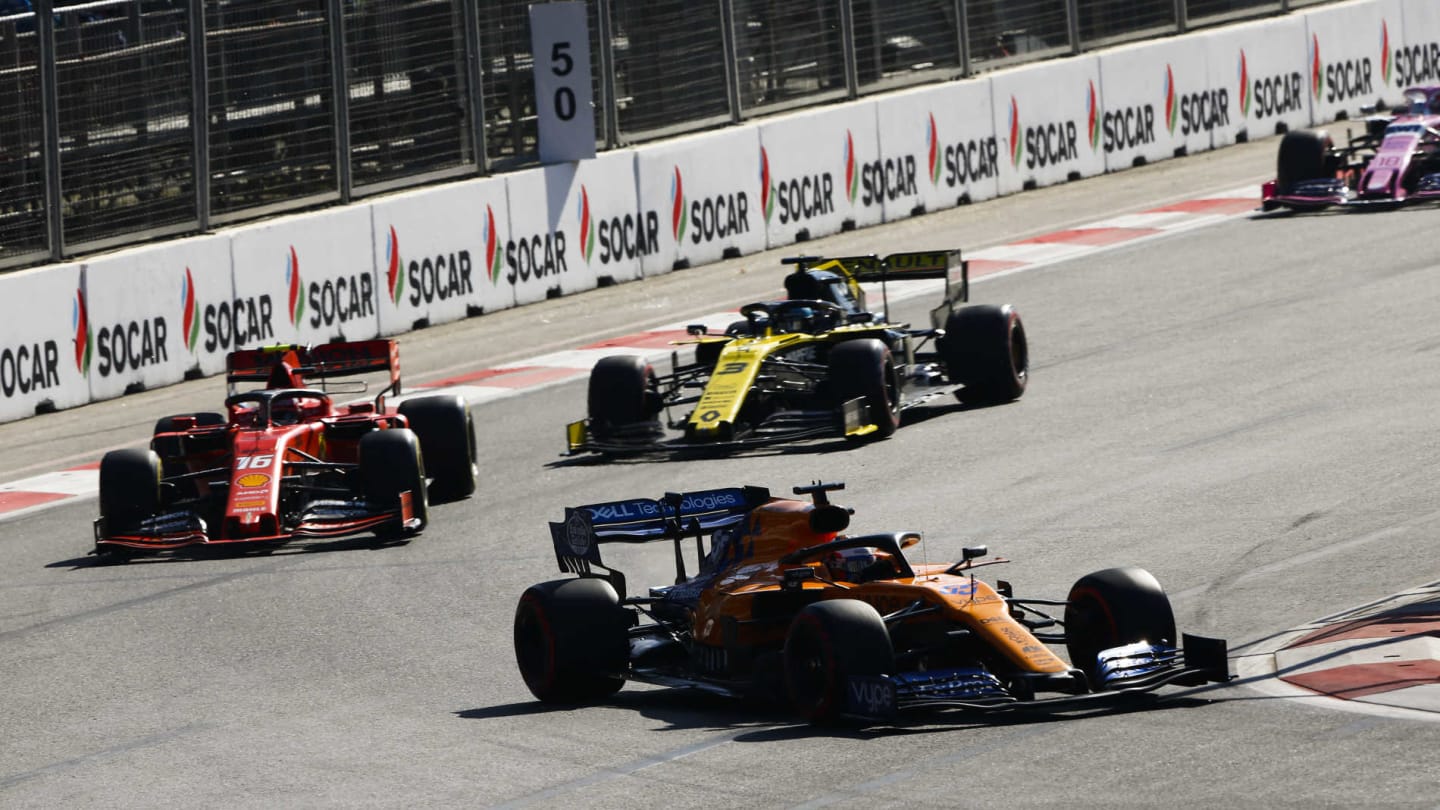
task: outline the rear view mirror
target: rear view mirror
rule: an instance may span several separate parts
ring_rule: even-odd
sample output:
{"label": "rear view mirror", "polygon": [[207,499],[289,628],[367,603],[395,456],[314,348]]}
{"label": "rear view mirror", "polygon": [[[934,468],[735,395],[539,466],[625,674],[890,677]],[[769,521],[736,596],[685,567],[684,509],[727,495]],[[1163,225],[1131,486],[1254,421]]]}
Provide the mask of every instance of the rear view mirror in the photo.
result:
{"label": "rear view mirror", "polygon": [[970,561],[988,555],[988,547],[983,545],[964,547],[962,550],[963,561]]}

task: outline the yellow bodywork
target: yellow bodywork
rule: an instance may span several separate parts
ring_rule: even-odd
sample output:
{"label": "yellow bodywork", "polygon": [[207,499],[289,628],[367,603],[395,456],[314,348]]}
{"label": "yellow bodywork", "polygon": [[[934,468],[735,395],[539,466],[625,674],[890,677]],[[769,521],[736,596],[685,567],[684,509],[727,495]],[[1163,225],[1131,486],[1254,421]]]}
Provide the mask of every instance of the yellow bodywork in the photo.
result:
{"label": "yellow bodywork", "polygon": [[728,440],[745,401],[746,395],[755,382],[764,359],[777,350],[803,340],[809,336],[797,334],[782,334],[753,339],[733,340],[722,349],[719,358],[700,398],[686,425],[687,435],[693,438]]}

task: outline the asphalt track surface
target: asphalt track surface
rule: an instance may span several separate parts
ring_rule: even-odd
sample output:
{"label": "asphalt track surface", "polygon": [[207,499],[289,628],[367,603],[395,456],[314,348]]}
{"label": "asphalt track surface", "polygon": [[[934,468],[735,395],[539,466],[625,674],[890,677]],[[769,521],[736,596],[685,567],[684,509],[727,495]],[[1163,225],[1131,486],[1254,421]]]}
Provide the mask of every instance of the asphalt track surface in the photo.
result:
{"label": "asphalt track surface", "polygon": [[[1436,806],[1440,722],[1333,710],[1329,699],[1297,700],[1235,683],[1074,718],[944,718],[856,730],[810,730],[777,709],[634,685],[599,706],[554,711],[534,704],[514,668],[510,636],[515,600],[527,584],[558,577],[545,526],[571,504],[752,482],[780,492],[815,479],[845,480],[856,531],[924,530],[929,560],[956,559],[962,545],[981,543],[1016,562],[996,571],[1022,594],[1060,598],[1079,575],[1116,564],[1148,567],[1170,591],[1182,630],[1228,638],[1237,660],[1311,620],[1439,580],[1436,401],[1440,401],[1439,209],[1367,214],[1240,219],[974,285],[974,301],[1015,303],[1027,321],[1033,361],[1032,386],[1020,403],[987,409],[941,408],[910,421],[891,440],[854,449],[835,444],[724,459],[598,464],[560,460],[564,423],[583,414],[583,381],[477,406],[483,467],[478,496],[433,508],[431,528],[408,546],[293,545],[268,556],[178,558],[99,568],[87,560],[93,499],[0,522],[0,805],[11,807],[541,806],[678,807],[1258,806]],[[401,340],[407,379],[423,382],[775,295],[780,288],[779,251],[425,331]],[[983,247],[1265,179],[1273,166],[1274,140],[992,202],[809,244],[805,252],[852,253],[938,246]],[[157,415],[215,407],[223,386],[212,379],[0,427],[0,480],[91,461],[107,448],[143,441]],[[671,577],[668,548],[650,547],[617,558],[636,587]],[[930,301],[910,300],[899,314],[920,320]]]}

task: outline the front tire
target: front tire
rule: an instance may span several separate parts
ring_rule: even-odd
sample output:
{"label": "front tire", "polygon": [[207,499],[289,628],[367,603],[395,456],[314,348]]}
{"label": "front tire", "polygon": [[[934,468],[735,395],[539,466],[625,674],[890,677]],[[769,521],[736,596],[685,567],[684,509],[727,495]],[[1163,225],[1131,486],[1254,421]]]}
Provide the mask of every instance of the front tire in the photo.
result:
{"label": "front tire", "polygon": [[1028,343],[1023,323],[1018,313],[1009,305],[978,305],[965,307],[952,313],[947,320],[945,334],[937,343],[950,380],[964,385],[959,395],[965,402],[986,403],[999,403],[1012,401],[1022,396],[1028,384]]}
{"label": "front tire", "polygon": [[381,509],[400,509],[402,493],[409,492],[412,515],[419,521],[413,528],[403,526],[403,517],[399,516],[378,533],[385,537],[405,537],[422,532],[428,521],[428,495],[422,451],[417,436],[410,430],[402,427],[370,432],[362,437],[359,446],[359,467],[364,483],[367,500]]}
{"label": "front tire", "polygon": [[463,397],[456,395],[437,395],[408,400],[400,404],[398,413],[406,417],[411,429],[418,438],[427,473],[433,480],[429,492],[437,500],[459,500],[469,497],[477,490],[478,456],[473,417]]}
{"label": "front tire", "polygon": [[517,665],[528,688],[538,700],[548,703],[581,703],[595,701],[615,693],[623,686],[629,656],[627,635],[630,615],[619,603],[618,595],[608,581],[594,578],[549,581],[529,587],[520,598],[514,620],[514,646]]}
{"label": "front tire", "polygon": [[1329,157],[1333,144],[1330,134],[1322,130],[1292,130],[1283,137],[1279,148],[1277,162],[1277,186],[1281,193],[1289,193],[1297,183],[1330,177],[1335,174]]}
{"label": "front tire", "polygon": [[1161,585],[1151,573],[1138,567],[1120,567],[1091,573],[1078,580],[1070,590],[1064,615],[1066,645],[1072,664],[1084,671],[1093,691],[1100,691],[1097,655],[1102,650],[1138,642],[1175,644],[1176,630],[1171,604]]}
{"label": "front tire", "polygon": [[884,439],[893,435],[900,425],[900,381],[890,350],[881,341],[873,339],[857,339],[840,343],[831,350],[829,357],[829,372],[831,384],[840,404],[852,399],[861,398],[865,403],[871,421],[877,426],[877,430],[861,438]]}
{"label": "front tire", "polygon": [[106,453],[102,458],[99,474],[99,493],[100,515],[104,520],[106,536],[134,531],[143,520],[158,513],[161,505],[160,487],[161,477],[161,461],[156,453],[148,449],[124,448]]}
{"label": "front tire", "polygon": [[893,674],[895,669],[893,648],[885,623],[875,608],[868,603],[852,599],[833,599],[814,603],[803,608],[792,621],[785,641],[784,664],[786,685],[792,706],[802,719],[815,724],[835,722],[845,710],[845,691],[851,677]]}
{"label": "front tire", "polygon": [[650,365],[642,358],[630,354],[601,358],[590,374],[587,396],[587,407],[592,433],[598,438],[609,438],[627,426],[653,421],[659,409],[654,405],[655,375]]}

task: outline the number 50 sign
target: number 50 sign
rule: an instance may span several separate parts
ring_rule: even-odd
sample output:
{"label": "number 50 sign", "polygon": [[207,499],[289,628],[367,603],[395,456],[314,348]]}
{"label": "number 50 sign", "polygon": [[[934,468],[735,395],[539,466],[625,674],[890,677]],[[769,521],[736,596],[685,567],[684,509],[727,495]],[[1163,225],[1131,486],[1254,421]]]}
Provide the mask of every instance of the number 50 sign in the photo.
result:
{"label": "number 50 sign", "polygon": [[539,154],[542,164],[596,157],[591,62],[585,2],[554,2],[529,6],[539,138]]}

